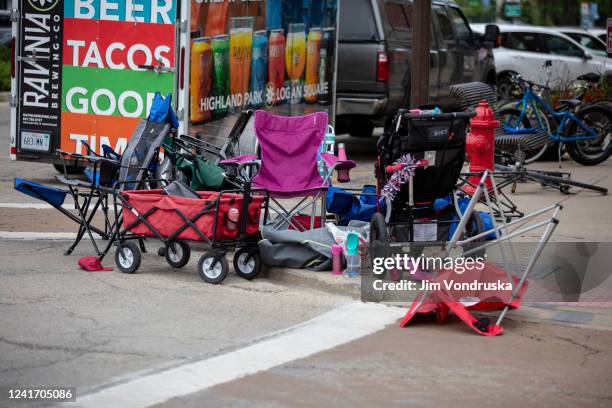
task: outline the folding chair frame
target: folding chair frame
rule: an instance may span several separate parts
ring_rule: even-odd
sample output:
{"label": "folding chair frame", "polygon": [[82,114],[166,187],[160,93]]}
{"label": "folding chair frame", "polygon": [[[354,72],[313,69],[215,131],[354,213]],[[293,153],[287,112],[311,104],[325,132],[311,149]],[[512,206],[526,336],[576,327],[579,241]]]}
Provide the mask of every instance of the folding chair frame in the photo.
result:
{"label": "folding chair frame", "polygon": [[[527,214],[520,218],[508,223],[498,199],[498,190],[492,173],[485,170],[474,192],[466,209],[463,213],[452,237],[447,243],[441,256],[442,258],[447,257],[452,249],[465,246],[470,243],[494,233],[496,238],[463,252],[464,256],[487,248],[493,245],[501,244],[506,242],[510,245],[512,256],[515,257],[512,247],[512,239],[528,232],[541,228],[545,228],[534,251],[516,285],[507,271],[508,280],[513,286],[512,294],[497,319],[495,325],[500,325],[506,314],[510,308],[509,304],[515,300],[541,254],[555,230],[559,221],[558,216],[563,207],[559,204],[555,204],[537,211]],[[466,228],[468,222],[477,205],[483,197],[491,216],[495,214],[495,206],[501,215],[502,225],[494,224],[493,228],[465,239],[460,239]],[[511,231],[508,228],[520,226],[537,217],[552,212],[551,216],[543,221]],[[427,289],[423,293],[418,303],[410,309],[414,314],[427,299],[432,289]],[[487,180],[492,184],[492,192],[487,186]],[[505,263],[505,254],[502,249],[501,254]]]}
{"label": "folding chair frame", "polygon": [[[100,250],[94,234],[98,235],[102,240],[108,240],[112,241],[112,237],[118,226],[116,217],[112,223],[109,216],[109,196],[115,194],[115,187],[106,187],[98,183],[102,166],[107,165],[113,168],[113,173],[110,177],[116,176],[121,168],[125,168],[120,162],[94,153],[87,145],[86,149],[92,154],[85,155],[57,150],[61,157],[64,168],[64,175],[58,176],[58,180],[67,186],[69,192],[72,197],[78,217],[61,207],[54,207],[80,225],[76,238],[69,248],[63,253],[70,256],[86,233],[98,257],[102,258],[109,249]],[[89,163],[92,167],[92,183],[87,183],[81,180],[70,178],[67,173],[66,163],[69,159],[79,162]],[[100,228],[91,223],[100,208],[104,218],[104,227]],[[143,170],[144,182],[148,183],[152,182],[149,178],[149,167],[128,166],[132,169]],[[152,160],[157,160],[159,148],[157,151]],[[136,181],[129,181],[132,185]]]}

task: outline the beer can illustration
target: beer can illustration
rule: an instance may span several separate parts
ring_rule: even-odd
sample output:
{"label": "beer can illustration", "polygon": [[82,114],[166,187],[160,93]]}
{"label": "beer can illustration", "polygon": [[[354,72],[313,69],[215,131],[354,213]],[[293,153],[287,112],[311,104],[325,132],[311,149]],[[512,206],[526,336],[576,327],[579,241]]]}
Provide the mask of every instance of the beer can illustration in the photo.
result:
{"label": "beer can illustration", "polygon": [[253,34],[252,56],[251,63],[251,71],[250,88],[252,97],[251,106],[261,106],[264,102],[265,95],[264,94],[266,87],[268,56],[268,40],[266,30],[258,31]]}
{"label": "beer can illustration", "polygon": [[233,107],[240,107],[245,105],[247,95],[249,88],[250,73],[252,53],[253,27],[254,20],[253,17],[235,17],[230,20],[230,32],[229,36],[230,50],[230,84],[231,96],[233,100]]}
{"label": "beer can illustration", "polygon": [[206,105],[206,98],[210,97],[212,86],[212,57],[211,42],[209,37],[197,38],[192,41],[191,51],[190,94],[190,118],[192,123],[200,123],[211,119],[211,111]]}
{"label": "beer can illustration", "polygon": [[212,92],[215,97],[215,104],[212,110],[214,118],[219,118],[229,110],[225,104],[230,91],[230,66],[229,39],[229,35],[219,35],[212,38],[213,70],[213,88]]}
{"label": "beer can illustration", "polygon": [[289,25],[288,33],[286,41],[285,56],[287,61],[285,61],[288,77],[293,81],[299,81],[302,77],[303,71],[304,73],[306,54],[306,42],[305,25],[302,23],[295,23]]}
{"label": "beer can illustration", "polygon": [[319,95],[318,100],[319,104],[328,105],[331,101],[331,96],[332,82],[334,79],[335,60],[334,62],[335,40],[336,42],[335,33],[335,28],[332,27],[323,29],[320,54],[321,58],[319,73],[320,88],[321,92]]}
{"label": "beer can illustration", "polygon": [[319,93],[318,98],[320,103],[327,103],[325,95],[328,93],[327,89],[331,84],[325,82],[326,76],[326,71],[329,61],[327,53],[327,49],[323,42],[320,48],[319,76],[319,90],[318,88]]}
{"label": "beer can illustration", "polygon": [[318,95],[319,75],[320,55],[322,35],[322,32],[320,28],[311,28],[308,35],[306,59],[306,70],[305,79],[304,98],[307,103],[316,103]]}
{"label": "beer can illustration", "polygon": [[290,104],[298,103],[303,95],[303,90],[301,87],[301,82],[306,64],[306,36],[304,23],[293,23],[289,25],[286,43],[285,53],[287,73],[291,82],[291,91]]}
{"label": "beer can illustration", "polygon": [[269,84],[268,87],[271,91],[271,100],[266,100],[266,104],[277,104],[280,100],[280,89],[284,87],[285,69],[285,38],[283,29],[271,30],[269,41],[269,47],[268,54],[269,58],[268,69]]}

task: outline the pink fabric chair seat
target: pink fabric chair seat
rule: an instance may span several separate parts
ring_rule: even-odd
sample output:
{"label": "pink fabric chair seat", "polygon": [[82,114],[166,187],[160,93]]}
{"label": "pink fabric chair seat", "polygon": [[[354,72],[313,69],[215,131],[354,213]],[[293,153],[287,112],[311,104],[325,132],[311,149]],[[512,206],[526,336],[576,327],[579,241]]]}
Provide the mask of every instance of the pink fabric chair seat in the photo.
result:
{"label": "pink fabric chair seat", "polygon": [[261,150],[261,167],[258,173],[253,179],[253,187],[266,189],[273,196],[285,198],[310,196],[315,195],[322,188],[327,187],[318,171],[317,164],[317,155],[318,149],[324,137],[328,122],[328,115],[324,112],[318,112],[310,115],[289,117],[273,115],[261,110],[256,112],[254,125]]}

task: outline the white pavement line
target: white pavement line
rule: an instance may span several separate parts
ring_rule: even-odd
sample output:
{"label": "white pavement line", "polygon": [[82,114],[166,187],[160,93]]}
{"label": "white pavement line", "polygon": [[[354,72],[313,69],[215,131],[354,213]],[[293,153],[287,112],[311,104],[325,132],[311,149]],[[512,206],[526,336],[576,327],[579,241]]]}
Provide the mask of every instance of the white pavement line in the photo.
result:
{"label": "white pavement line", "polygon": [[129,407],[133,408],[146,407],[161,403],[173,398],[188,395],[210,387],[270,369],[274,367],[324,351],[376,332],[393,323],[405,314],[405,309],[390,307],[379,304],[355,302],[337,308],[320,316],[281,332],[276,336],[237,350],[208,359],[138,378],[77,398],[76,402],[64,406],[88,408]]}
{"label": "white pavement line", "polygon": [[[24,202],[26,203],[21,203],[0,203],[0,208],[15,209],[54,209],[54,207],[48,204],[40,203],[32,203]],[[69,210],[74,209],[74,205],[69,204],[65,204],[61,207]]]}
{"label": "white pavement line", "polygon": [[0,231],[0,239],[13,240],[72,240],[76,238],[77,233],[57,232],[32,232],[10,231]]}

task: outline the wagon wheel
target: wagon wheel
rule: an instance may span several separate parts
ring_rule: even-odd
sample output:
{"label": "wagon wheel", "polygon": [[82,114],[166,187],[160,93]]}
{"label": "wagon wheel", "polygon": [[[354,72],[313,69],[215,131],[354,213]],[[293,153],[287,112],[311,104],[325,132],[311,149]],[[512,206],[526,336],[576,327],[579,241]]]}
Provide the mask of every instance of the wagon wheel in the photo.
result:
{"label": "wagon wheel", "polygon": [[[258,249],[254,249],[247,247],[238,250],[234,255],[233,264],[236,274],[245,279],[251,280],[258,276],[262,268],[261,258]],[[255,251],[250,256],[251,251]]]}
{"label": "wagon wheel", "polygon": [[[370,221],[370,227],[368,251],[370,259],[377,257],[388,257],[388,249],[386,245],[389,239],[385,219],[381,213],[375,213]],[[379,276],[383,277],[384,273]]]}
{"label": "wagon wheel", "polygon": [[130,241],[130,242],[119,243],[117,247],[115,254],[115,261],[118,268],[124,273],[132,274],[138,269],[141,263],[141,253],[138,244]]}
{"label": "wagon wheel", "polygon": [[175,241],[167,244],[164,252],[165,258],[168,264],[174,268],[181,268],[185,266],[189,261],[190,257],[190,248],[188,244],[184,242],[180,241]]}
{"label": "wagon wheel", "polygon": [[227,277],[229,270],[229,265],[224,255],[210,251],[203,254],[198,263],[198,272],[200,276],[205,282],[213,284],[219,284]]}
{"label": "wagon wheel", "polygon": [[385,220],[381,213],[375,213],[370,222],[370,245],[375,241],[381,241],[386,242],[388,239],[387,228]]}

